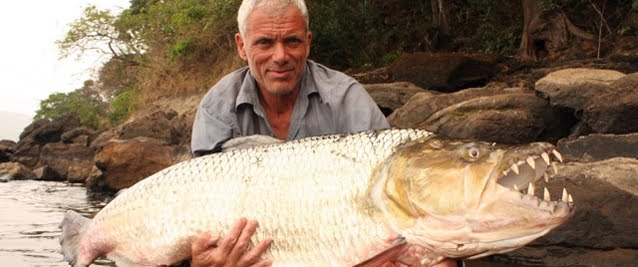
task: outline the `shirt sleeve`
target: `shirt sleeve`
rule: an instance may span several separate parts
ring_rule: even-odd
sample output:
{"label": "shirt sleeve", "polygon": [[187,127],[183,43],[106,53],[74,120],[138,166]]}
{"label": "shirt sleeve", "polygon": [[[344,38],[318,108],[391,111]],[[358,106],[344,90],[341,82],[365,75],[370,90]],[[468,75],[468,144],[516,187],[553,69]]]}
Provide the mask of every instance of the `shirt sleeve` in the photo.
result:
{"label": "shirt sleeve", "polygon": [[339,115],[342,119],[340,124],[341,132],[356,132],[375,129],[389,128],[390,126],[382,112],[372,98],[360,84],[355,82],[351,84],[344,96],[342,107],[343,112]]}
{"label": "shirt sleeve", "polygon": [[221,145],[226,141],[232,137],[232,133],[233,127],[232,123],[227,122],[213,114],[201,105],[197,109],[192,129],[191,150],[195,157],[218,152],[221,150]]}

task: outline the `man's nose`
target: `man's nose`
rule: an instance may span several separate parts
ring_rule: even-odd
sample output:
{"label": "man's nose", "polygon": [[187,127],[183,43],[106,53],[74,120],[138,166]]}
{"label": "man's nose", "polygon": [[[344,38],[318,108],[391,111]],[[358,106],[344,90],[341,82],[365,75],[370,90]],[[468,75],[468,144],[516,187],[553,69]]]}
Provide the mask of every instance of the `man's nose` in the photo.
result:
{"label": "man's nose", "polygon": [[278,64],[284,64],[287,60],[287,51],[285,45],[282,43],[276,43],[273,49],[274,49],[273,54],[273,61]]}

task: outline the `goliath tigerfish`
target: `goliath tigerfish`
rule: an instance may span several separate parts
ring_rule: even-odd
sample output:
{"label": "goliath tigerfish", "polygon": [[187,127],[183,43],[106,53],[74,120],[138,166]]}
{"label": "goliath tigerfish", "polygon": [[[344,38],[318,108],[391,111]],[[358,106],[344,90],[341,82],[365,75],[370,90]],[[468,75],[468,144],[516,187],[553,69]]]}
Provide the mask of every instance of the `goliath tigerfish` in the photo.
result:
{"label": "goliath tigerfish", "polygon": [[[462,142],[443,139],[423,130],[403,129],[387,129],[347,135],[333,135],[307,138],[283,143],[242,149],[195,158],[167,168],[139,182],[109,203],[91,221],[69,210],[61,224],[62,232],[61,242],[65,258],[74,266],[87,266],[99,256],[105,255],[119,266],[148,266],[171,265],[189,258],[191,243],[197,235],[206,231],[223,233],[240,217],[255,218],[260,226],[252,239],[253,245],[271,236],[274,241],[265,256],[274,259],[274,266],[331,266],[376,265],[380,255],[399,248],[394,260],[413,266],[430,266],[446,258],[475,258],[516,249],[543,235],[567,220],[573,212],[571,196],[564,189],[562,199],[552,202],[546,188],[542,199],[534,195],[534,183],[541,183],[555,160],[561,160],[561,155],[548,143],[537,143],[521,146],[508,146],[479,142]],[[526,189],[527,195],[518,191]]]}

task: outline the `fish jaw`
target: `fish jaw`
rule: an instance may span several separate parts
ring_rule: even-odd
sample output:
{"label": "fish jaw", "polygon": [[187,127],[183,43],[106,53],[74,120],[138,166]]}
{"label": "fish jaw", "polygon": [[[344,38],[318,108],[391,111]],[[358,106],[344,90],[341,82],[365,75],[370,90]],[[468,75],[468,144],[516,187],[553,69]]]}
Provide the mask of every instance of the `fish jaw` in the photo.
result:
{"label": "fish jaw", "polygon": [[390,225],[412,245],[420,247],[422,257],[420,261],[422,265],[432,265],[444,258],[473,258],[509,251],[523,246],[565,222],[573,213],[573,202],[565,200],[553,201],[517,192],[542,179],[554,160],[562,160],[551,144],[541,143],[513,147],[486,143],[450,141],[436,137],[428,137],[402,148],[385,162],[375,173],[376,181],[373,186],[372,197]]}

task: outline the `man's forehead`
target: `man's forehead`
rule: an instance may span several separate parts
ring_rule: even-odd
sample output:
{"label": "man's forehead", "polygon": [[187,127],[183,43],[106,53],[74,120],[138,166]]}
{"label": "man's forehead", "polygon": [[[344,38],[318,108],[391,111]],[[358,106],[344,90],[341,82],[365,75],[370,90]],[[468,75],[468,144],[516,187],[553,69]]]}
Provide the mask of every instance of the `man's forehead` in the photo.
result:
{"label": "man's forehead", "polygon": [[304,35],[307,31],[304,19],[299,10],[293,6],[289,6],[284,13],[269,13],[268,10],[255,9],[249,16],[247,22],[247,33],[249,34],[261,35],[280,34],[284,31],[284,35]]}

